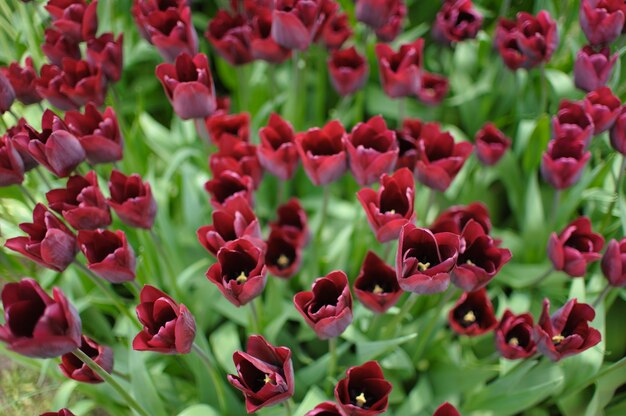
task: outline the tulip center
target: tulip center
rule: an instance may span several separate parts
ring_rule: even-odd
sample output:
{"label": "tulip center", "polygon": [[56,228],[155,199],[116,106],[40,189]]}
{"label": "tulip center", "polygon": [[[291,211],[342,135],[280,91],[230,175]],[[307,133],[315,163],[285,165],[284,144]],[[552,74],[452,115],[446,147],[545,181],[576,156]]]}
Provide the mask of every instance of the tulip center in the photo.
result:
{"label": "tulip center", "polygon": [[476,317],[473,311],[469,310],[463,317],[463,321],[466,323],[473,323],[476,321]]}
{"label": "tulip center", "polygon": [[356,396],[355,399],[356,405],[361,408],[363,408],[365,405],[367,401],[363,392]]}
{"label": "tulip center", "polygon": [[422,263],[423,262],[418,262],[417,266],[418,266],[419,271],[423,271],[427,270],[430,266],[430,262]]}
{"label": "tulip center", "polygon": [[518,338],[514,337],[513,337],[508,341],[508,345],[509,344],[513,346],[517,346],[519,345],[519,341]]}
{"label": "tulip center", "polygon": [[246,282],[247,281],[247,277],[245,273],[245,272],[242,271],[237,277],[236,280],[237,283],[241,284]]}
{"label": "tulip center", "polygon": [[265,374],[264,380],[263,380],[265,384],[272,383],[272,379],[271,379],[269,374]]}
{"label": "tulip center", "polygon": [[552,341],[555,345],[559,345],[565,338],[563,335],[559,334],[552,337]]}
{"label": "tulip center", "polygon": [[384,293],[384,289],[380,286],[377,283],[372,291],[375,294],[379,294]]}
{"label": "tulip center", "polygon": [[466,262],[466,264],[471,265],[476,265],[469,259],[467,259]]}
{"label": "tulip center", "polygon": [[393,215],[397,212],[393,209],[390,210],[385,213],[392,215]]}
{"label": "tulip center", "polygon": [[289,264],[289,259],[286,255],[282,254],[278,257],[277,262],[278,266],[279,266],[282,268],[284,268],[288,266]]}

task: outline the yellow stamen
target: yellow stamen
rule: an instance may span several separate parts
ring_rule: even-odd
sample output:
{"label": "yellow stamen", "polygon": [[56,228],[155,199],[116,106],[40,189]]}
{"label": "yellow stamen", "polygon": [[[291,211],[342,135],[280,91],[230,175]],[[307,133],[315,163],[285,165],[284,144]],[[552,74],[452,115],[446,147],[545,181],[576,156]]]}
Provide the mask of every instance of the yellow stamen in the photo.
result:
{"label": "yellow stamen", "polygon": [[561,343],[565,338],[565,337],[560,334],[552,337],[552,340],[555,345],[557,345]]}
{"label": "yellow stamen", "polygon": [[236,278],[236,282],[240,284],[245,283],[247,281],[247,277],[245,273],[242,271],[238,277]]}
{"label": "yellow stamen", "polygon": [[383,288],[376,284],[372,292],[372,293],[376,294],[380,294],[384,292]]}
{"label": "yellow stamen", "polygon": [[475,265],[469,258],[467,261],[466,259],[466,264],[471,265]]}
{"label": "yellow stamen", "polygon": [[430,266],[430,263],[428,262],[424,263],[420,262],[418,262],[418,267],[419,271],[423,271],[427,270]]}
{"label": "yellow stamen", "polygon": [[283,254],[282,254],[278,257],[277,262],[278,266],[283,267],[283,268],[289,265],[289,258]]}
{"label": "yellow stamen", "polygon": [[518,346],[519,344],[519,340],[515,337],[511,338],[508,342],[508,344],[515,346]]}
{"label": "yellow stamen", "polygon": [[470,309],[463,317],[463,321],[467,323],[472,323],[476,321],[476,317],[474,313]]}
{"label": "yellow stamen", "polygon": [[386,212],[389,213],[387,214],[393,215],[397,212],[393,209],[390,210]]}
{"label": "yellow stamen", "polygon": [[270,383],[272,383],[272,381],[269,375],[270,374],[265,374],[265,376],[264,380],[265,384]]}
{"label": "yellow stamen", "polygon": [[362,393],[355,397],[356,404],[357,406],[363,408],[366,403],[366,399],[364,395],[364,393]]}

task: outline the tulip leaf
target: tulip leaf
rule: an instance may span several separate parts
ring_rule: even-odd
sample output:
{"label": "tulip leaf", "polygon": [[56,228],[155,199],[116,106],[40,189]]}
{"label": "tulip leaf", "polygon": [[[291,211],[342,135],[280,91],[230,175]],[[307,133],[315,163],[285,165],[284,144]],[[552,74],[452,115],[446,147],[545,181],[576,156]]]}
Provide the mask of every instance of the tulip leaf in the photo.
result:
{"label": "tulip leaf", "polygon": [[[327,373],[330,360],[330,354],[326,353],[311,364],[298,370],[295,375],[296,379],[296,385],[300,389],[306,389],[323,379]],[[339,360],[343,354],[347,351],[351,344],[348,342],[343,342],[337,348],[337,359]]]}
{"label": "tulip leaf", "polygon": [[529,173],[535,171],[540,165],[543,152],[547,149],[547,145],[550,138],[550,119],[545,113],[537,119],[536,125],[532,133],[529,137],[527,145],[524,149],[524,152],[522,158],[522,166],[525,172]]}
{"label": "tulip leaf", "polygon": [[242,349],[236,325],[230,322],[220,326],[211,334],[210,339],[211,346],[218,362],[228,373],[236,373],[236,369],[232,360],[233,351],[241,351]]}
{"label": "tulip leaf", "polygon": [[149,372],[145,362],[145,357],[151,353],[135,351],[131,349],[129,353],[128,363],[129,367],[130,384],[131,394],[137,401],[150,415],[157,416],[164,416],[167,414],[165,405],[161,400],[153,382],[154,378]]}
{"label": "tulip leaf", "polygon": [[316,386],[309,389],[297,408],[294,413],[295,416],[302,416],[310,410],[319,404],[329,399],[328,398],[321,389]]}
{"label": "tulip leaf", "polygon": [[205,404],[196,404],[188,407],[178,414],[177,416],[217,416],[220,414],[211,407]]}
{"label": "tulip leaf", "polygon": [[356,343],[357,355],[357,362],[364,362],[375,359],[411,340],[415,339],[419,335],[416,333],[406,335],[392,339],[379,341],[368,341]]}

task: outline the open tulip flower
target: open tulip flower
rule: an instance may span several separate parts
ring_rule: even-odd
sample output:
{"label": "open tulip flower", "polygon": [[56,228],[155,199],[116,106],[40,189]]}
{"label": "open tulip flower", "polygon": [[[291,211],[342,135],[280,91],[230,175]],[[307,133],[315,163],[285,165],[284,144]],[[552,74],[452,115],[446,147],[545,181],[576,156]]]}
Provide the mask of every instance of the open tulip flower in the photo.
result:
{"label": "open tulip flower", "polygon": [[604,244],[604,238],[599,234],[592,231],[590,219],[586,217],[580,217],[573,221],[560,233],[552,233],[548,242],[548,256],[556,270],[563,271],[572,277],[581,277],[585,275],[589,263],[599,260],[601,256],[600,252]]}
{"label": "open tulip flower", "polygon": [[494,308],[484,288],[473,292],[465,292],[450,311],[448,317],[448,321],[452,329],[459,334],[470,336],[476,336],[484,334],[490,331],[496,327],[498,322],[494,314]]}
{"label": "open tulip flower", "polygon": [[383,313],[396,304],[403,292],[400,287],[397,281],[394,269],[386,264],[382,259],[372,252],[368,251],[359,274],[354,283],[354,291],[357,298],[363,305],[375,312],[379,313]]}
{"label": "open tulip flower", "polygon": [[[61,363],[59,366],[63,374],[67,377],[74,380],[85,383],[96,384],[103,382],[102,378],[95,373],[72,353],[66,353],[61,358]],[[83,335],[81,338],[81,344],[80,349],[93,360],[102,368],[110,374],[113,369],[113,351],[110,347],[99,344],[93,340]]]}
{"label": "open tulip flower", "polygon": [[340,408],[342,414],[353,416],[371,416],[385,413],[386,409],[387,411],[389,395],[392,389],[392,384],[385,379],[382,369],[377,361],[370,361],[358,366],[349,368],[346,372],[346,377],[340,380],[337,384],[334,391],[336,401]]}

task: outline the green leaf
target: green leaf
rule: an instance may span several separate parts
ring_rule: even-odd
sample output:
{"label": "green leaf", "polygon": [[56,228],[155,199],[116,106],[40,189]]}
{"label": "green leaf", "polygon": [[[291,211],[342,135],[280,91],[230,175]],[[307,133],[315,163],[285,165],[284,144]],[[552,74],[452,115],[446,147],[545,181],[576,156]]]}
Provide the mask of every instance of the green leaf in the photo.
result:
{"label": "green leaf", "polygon": [[523,154],[522,162],[522,166],[525,171],[529,173],[535,171],[540,165],[542,154],[547,148],[550,137],[550,118],[545,114],[538,118],[535,128],[529,138]]}
{"label": "green leaf", "polygon": [[356,343],[357,356],[356,360],[359,362],[364,362],[375,359],[381,356],[407,342],[416,338],[419,335],[416,333],[411,334],[392,339],[379,341],[368,341]]}
{"label": "green leaf", "polygon": [[166,416],[167,414],[165,405],[161,400],[153,381],[153,376],[149,372],[144,359],[149,353],[131,350],[129,352],[128,366],[129,364],[130,388],[130,393],[143,408],[152,416]]}
{"label": "green leaf", "polygon": [[196,404],[188,407],[178,414],[177,416],[219,416],[218,412],[211,407],[205,404]]}
{"label": "green leaf", "polygon": [[307,391],[307,393],[294,413],[294,416],[303,416],[307,412],[312,409],[318,404],[328,400],[328,398],[323,391],[316,386],[315,386]]}
{"label": "green leaf", "polygon": [[242,349],[236,325],[233,323],[228,322],[221,325],[211,334],[210,339],[211,345],[217,360],[222,367],[229,373],[236,373],[236,369],[232,360],[232,355],[234,351],[241,351]]}

